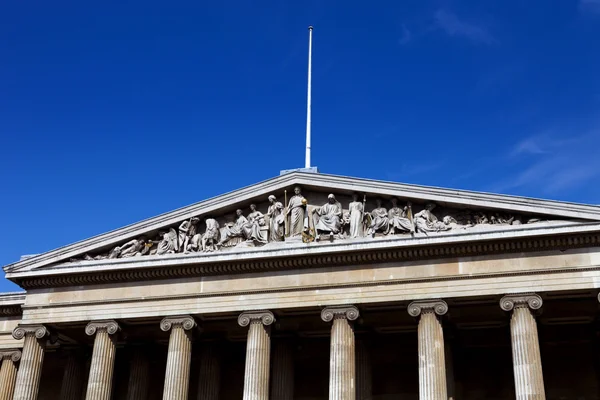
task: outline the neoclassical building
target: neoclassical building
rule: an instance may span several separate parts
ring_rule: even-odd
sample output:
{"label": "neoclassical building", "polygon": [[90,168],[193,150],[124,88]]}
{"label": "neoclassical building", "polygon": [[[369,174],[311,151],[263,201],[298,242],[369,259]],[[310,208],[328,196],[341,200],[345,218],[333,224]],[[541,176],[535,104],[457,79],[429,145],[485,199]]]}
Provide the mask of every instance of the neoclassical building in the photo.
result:
{"label": "neoclassical building", "polygon": [[23,292],[0,294],[0,400],[69,399],[319,400],[458,399],[600,399],[600,336],[598,290],[600,283],[600,206],[428,187],[296,171],[45,253],[26,257],[3,268],[8,279],[22,287]]}

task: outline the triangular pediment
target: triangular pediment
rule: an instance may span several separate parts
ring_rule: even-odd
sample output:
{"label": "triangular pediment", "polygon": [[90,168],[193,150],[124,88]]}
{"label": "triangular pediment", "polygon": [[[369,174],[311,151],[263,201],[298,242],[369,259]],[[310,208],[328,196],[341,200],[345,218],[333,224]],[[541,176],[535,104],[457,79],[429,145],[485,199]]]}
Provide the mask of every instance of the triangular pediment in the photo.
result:
{"label": "triangular pediment", "polygon": [[[405,246],[422,239],[441,241],[462,236],[500,232],[505,236],[543,228],[597,225],[600,221],[600,207],[562,202],[439,188],[304,172],[292,172],[100,235],[8,265],[4,268],[9,278],[29,272],[58,269],[66,265],[89,266],[141,263],[171,259],[201,262],[202,257],[227,258],[228,254],[253,258],[253,252],[261,252],[260,257],[268,257],[268,252],[297,251],[325,251],[321,244],[339,245],[350,242],[360,247],[376,246],[400,240]],[[293,198],[295,187],[301,187],[301,196]],[[256,213],[250,210],[250,204],[256,204]],[[392,199],[398,202],[392,213]],[[268,199],[271,194],[277,198],[273,203]],[[333,194],[336,198],[329,201],[328,194]],[[428,210],[427,204],[434,204],[435,208]],[[241,220],[235,213],[241,209]]]}

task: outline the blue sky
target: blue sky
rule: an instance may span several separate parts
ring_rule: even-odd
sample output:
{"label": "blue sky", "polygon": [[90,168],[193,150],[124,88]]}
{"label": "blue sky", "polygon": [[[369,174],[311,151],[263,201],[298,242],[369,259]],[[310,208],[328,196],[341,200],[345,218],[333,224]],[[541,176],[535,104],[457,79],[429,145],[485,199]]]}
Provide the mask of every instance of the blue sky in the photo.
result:
{"label": "blue sky", "polygon": [[[3,2],[0,20],[0,266],[15,261],[20,255],[42,252],[277,175],[279,170],[303,166],[306,92],[307,25],[314,24],[313,85],[313,160],[321,172],[421,184],[600,204],[600,73],[600,0],[380,1],[305,1],[141,2],[57,2]],[[14,290],[17,286],[0,279],[0,290]]]}

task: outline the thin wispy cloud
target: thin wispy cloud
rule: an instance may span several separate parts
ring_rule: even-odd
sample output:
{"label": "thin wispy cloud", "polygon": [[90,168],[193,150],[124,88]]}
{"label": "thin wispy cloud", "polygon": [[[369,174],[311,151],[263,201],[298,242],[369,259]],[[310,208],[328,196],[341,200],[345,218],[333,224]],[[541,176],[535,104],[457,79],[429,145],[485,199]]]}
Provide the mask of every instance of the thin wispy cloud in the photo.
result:
{"label": "thin wispy cloud", "polygon": [[581,12],[587,13],[591,13],[600,15],[600,0],[580,0],[579,4],[579,8]]}
{"label": "thin wispy cloud", "polygon": [[399,40],[399,44],[402,45],[406,45],[412,40],[412,36],[411,31],[407,28],[405,24],[402,24],[401,29],[402,27],[402,34]]}
{"label": "thin wispy cloud", "polygon": [[546,134],[529,137],[513,146],[506,159],[516,163],[521,166],[516,174],[491,186],[489,190],[497,192],[504,192],[527,187],[546,194],[555,194],[598,181],[600,177],[600,161],[596,150],[600,144],[600,131],[594,131],[587,133],[573,136],[566,138],[560,138]]}
{"label": "thin wispy cloud", "polygon": [[454,13],[441,9],[440,9],[435,12],[434,17],[436,27],[442,30],[450,36],[465,38],[476,44],[484,44],[489,45],[496,42],[495,38],[491,35],[485,27],[459,19]]}

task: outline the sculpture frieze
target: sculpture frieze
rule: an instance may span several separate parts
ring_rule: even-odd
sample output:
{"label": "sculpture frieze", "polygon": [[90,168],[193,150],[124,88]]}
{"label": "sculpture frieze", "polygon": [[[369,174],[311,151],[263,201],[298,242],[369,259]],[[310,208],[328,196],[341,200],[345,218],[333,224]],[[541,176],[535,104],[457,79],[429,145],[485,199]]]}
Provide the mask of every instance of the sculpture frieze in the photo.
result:
{"label": "sculpture frieze", "polygon": [[346,210],[335,193],[330,193],[323,203],[323,194],[316,194],[317,199],[312,203],[304,196],[300,187],[295,187],[293,196],[287,199],[287,190],[283,194],[284,203],[280,202],[276,194],[271,194],[260,203],[247,205],[248,215],[240,208],[233,214],[204,216],[200,215],[189,217],[175,225],[128,240],[101,253],[83,256],[83,260],[121,259],[152,255],[185,254],[216,252],[241,247],[279,246],[286,243],[306,243],[319,242],[325,237],[328,241],[387,238],[410,238],[470,230],[492,229],[543,221],[539,217],[511,214],[497,210],[440,208],[432,202],[415,206],[409,199],[402,201],[394,197],[387,199],[376,196],[367,199],[367,194],[363,194],[341,195],[347,205]]}

